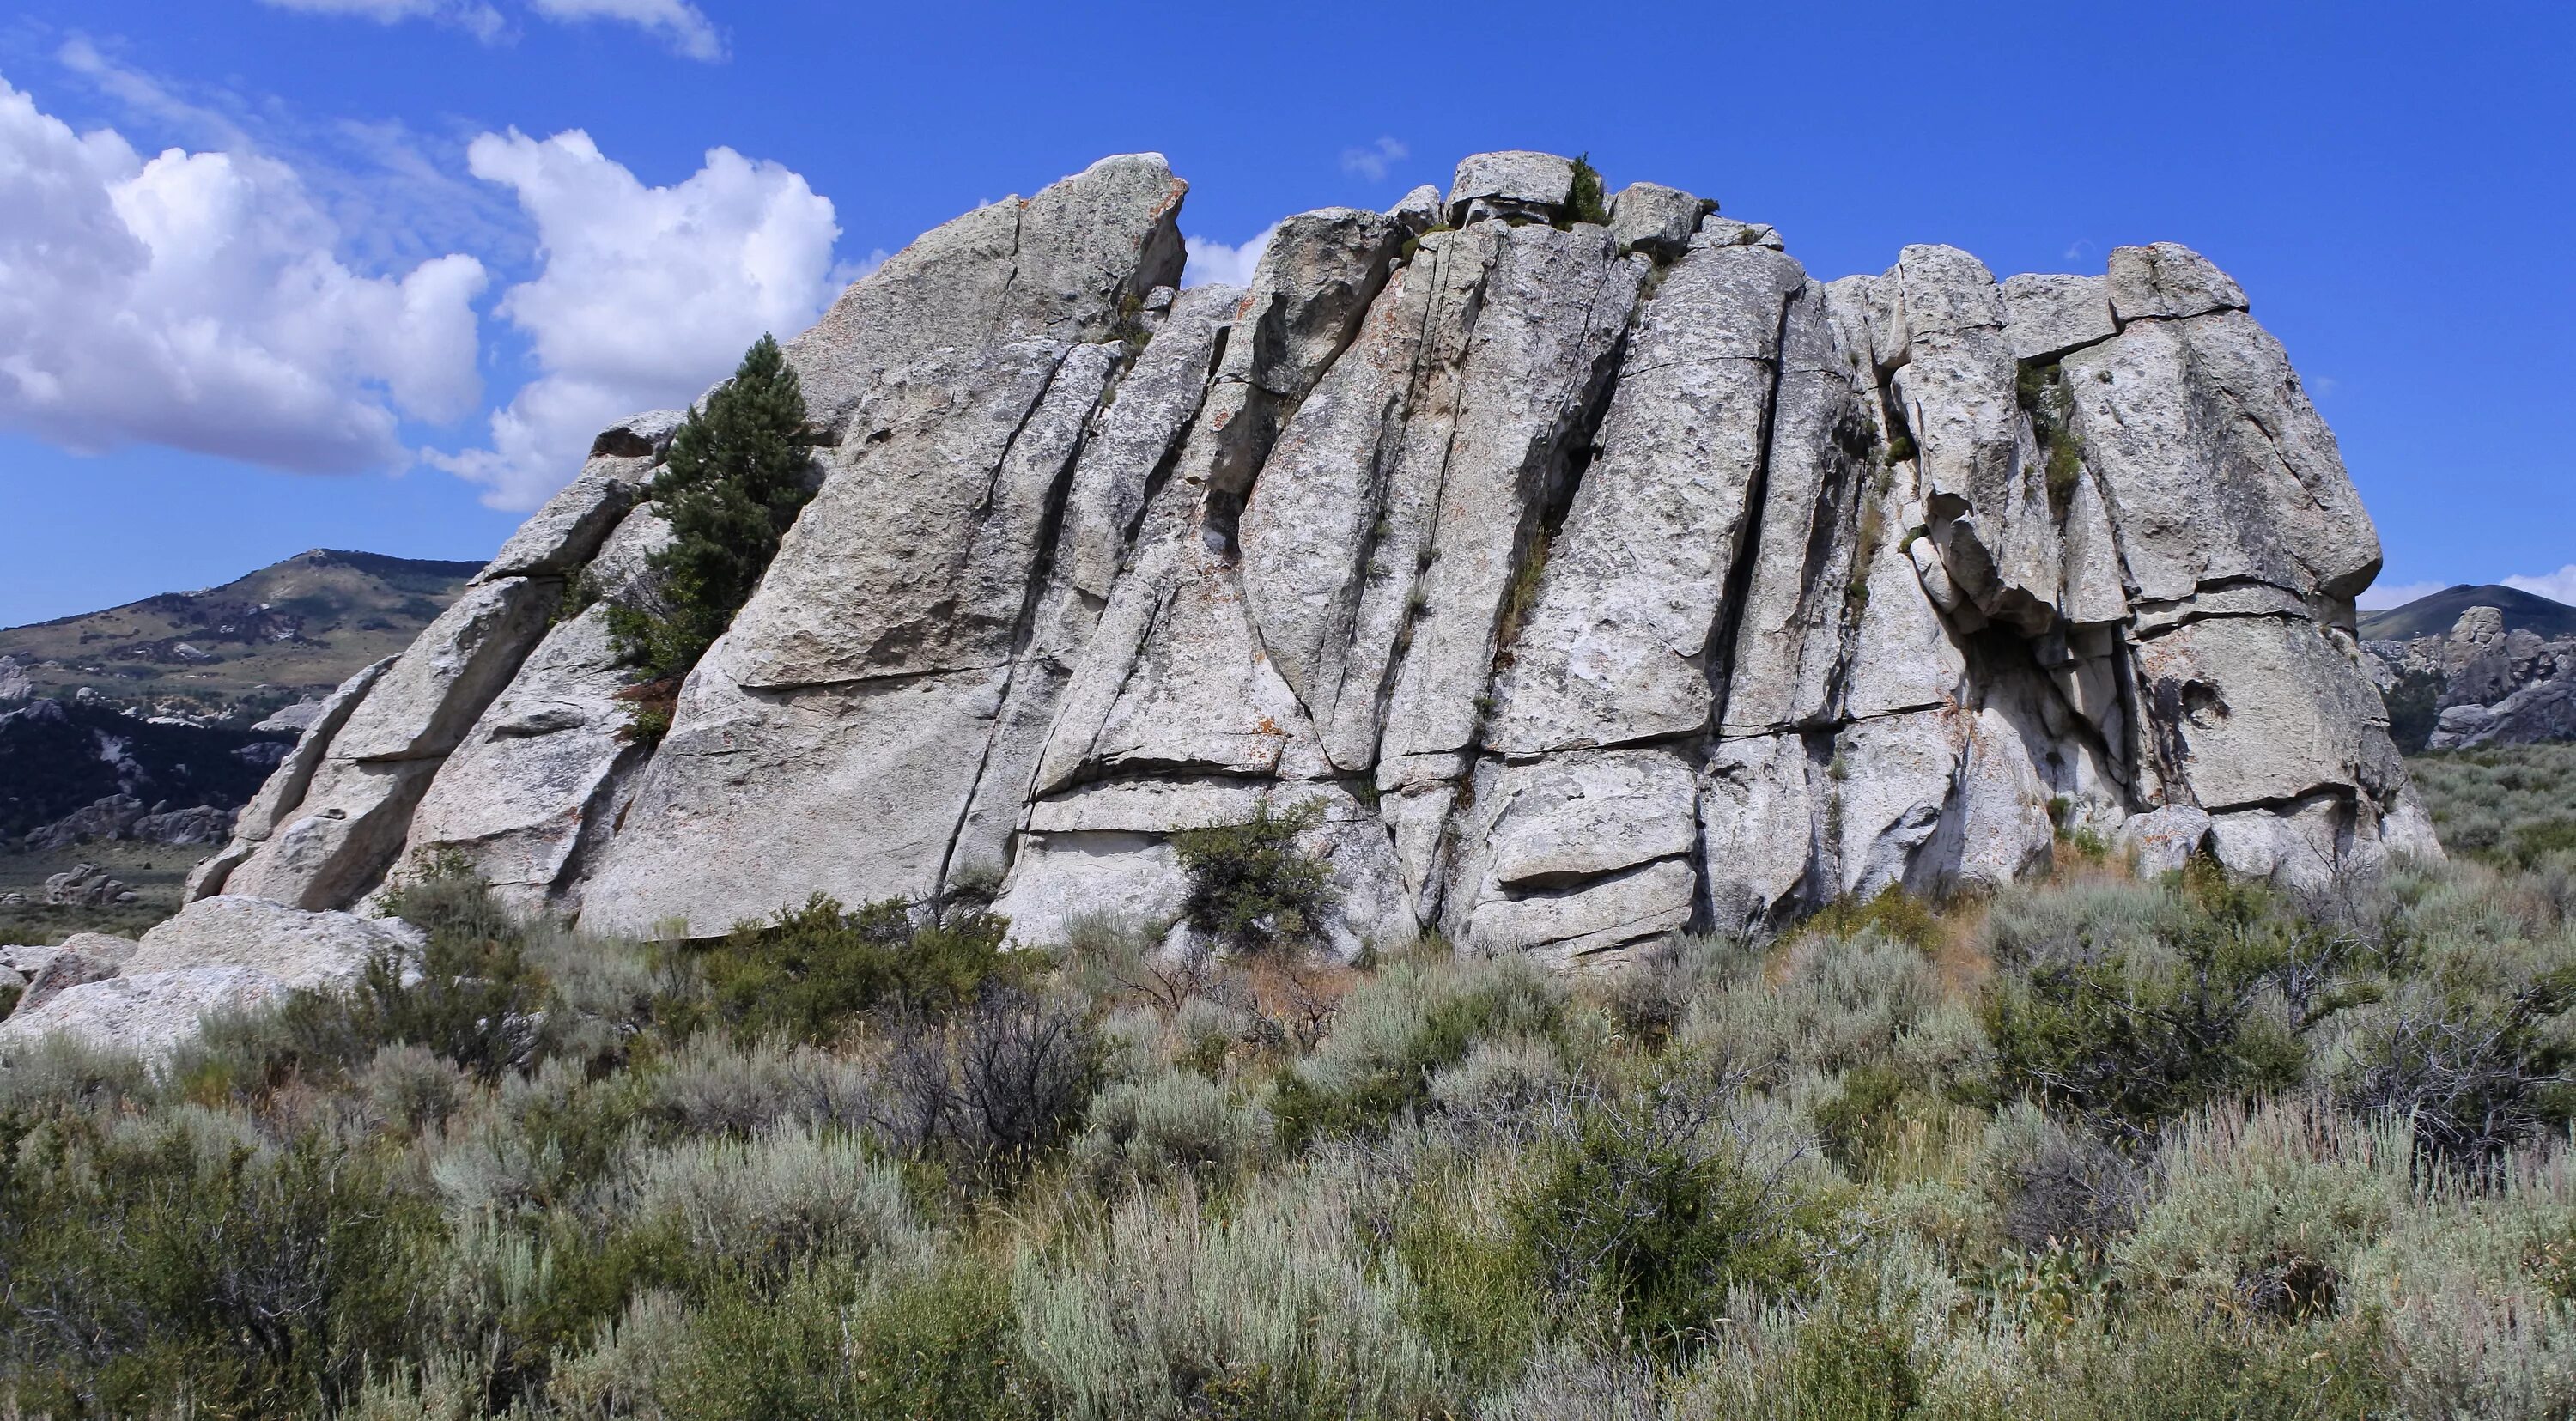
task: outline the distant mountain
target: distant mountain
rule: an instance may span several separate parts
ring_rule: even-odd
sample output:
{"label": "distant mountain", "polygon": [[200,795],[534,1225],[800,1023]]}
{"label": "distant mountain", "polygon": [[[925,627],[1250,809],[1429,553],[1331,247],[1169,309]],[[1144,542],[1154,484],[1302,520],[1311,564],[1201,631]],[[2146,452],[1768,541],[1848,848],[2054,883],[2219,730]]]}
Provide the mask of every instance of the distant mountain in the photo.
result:
{"label": "distant mountain", "polygon": [[164,713],[225,715],[236,723],[328,689],[362,666],[402,649],[462,591],[479,562],[408,559],[363,552],[319,549],[307,551],[210,590],[166,593],[110,609],[0,631],[0,654],[18,661],[36,696],[71,696],[84,686],[114,702]]}
{"label": "distant mountain", "polygon": [[2474,606],[2493,606],[2502,612],[2506,629],[2524,629],[2548,638],[2576,635],[2576,607],[2507,586],[2461,584],[2394,608],[2364,613],[2358,619],[2358,633],[2365,640],[2400,640],[2447,634],[2462,612]]}

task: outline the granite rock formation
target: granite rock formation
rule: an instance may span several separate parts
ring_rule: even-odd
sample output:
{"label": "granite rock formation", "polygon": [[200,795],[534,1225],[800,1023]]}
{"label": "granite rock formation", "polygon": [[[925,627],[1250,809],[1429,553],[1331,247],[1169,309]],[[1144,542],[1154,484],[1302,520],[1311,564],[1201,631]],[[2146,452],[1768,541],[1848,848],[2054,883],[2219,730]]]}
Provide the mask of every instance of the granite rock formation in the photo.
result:
{"label": "granite rock formation", "polygon": [[2576,740],[2576,636],[2549,637],[2524,627],[2512,627],[2502,609],[2484,605],[2467,608],[2445,635],[2364,643],[2365,663],[2372,680],[2383,693],[2430,692],[2435,718],[2424,746],[2435,750]]}
{"label": "granite rock formation", "polygon": [[318,910],[359,905],[407,860],[461,854],[519,903],[611,932],[709,934],[825,890],[847,901],[924,897],[993,874],[1017,933],[1043,940],[1080,915],[1169,916],[1183,889],[1170,835],[1274,806],[1317,805],[1309,846],[1331,862],[1343,950],[1439,929],[1471,949],[1590,959],[1681,928],[1764,925],[1840,895],[1994,886],[2046,864],[2058,829],[2089,829],[2159,864],[2207,847],[2240,872],[2314,883],[2436,848],[2359,660],[2352,603],[2381,566],[2376,534],[2298,377],[2233,280],[2179,244],[2116,249],[2104,274],[1996,276],[1962,250],[1908,246],[1884,273],[1815,280],[1769,226],[1719,216],[1706,198],[1642,182],[1612,196],[1608,225],[1564,222],[1572,166],[1545,154],[1470,157],[1447,194],[1419,191],[1387,214],[1335,208],[1287,219],[1245,289],[1178,285],[1182,184],[1156,155],[1125,156],[940,226],[852,287],[786,351],[806,384],[821,483],[755,595],[685,683],[667,737],[638,746],[599,610],[556,615],[577,573],[611,601],[653,597],[642,555],[663,527],[639,498],[678,417],[645,415],[602,434],[586,467],[408,651],[355,677],[326,704],[192,887]]}
{"label": "granite rock formation", "polygon": [[75,934],[58,948],[0,947],[0,965],[29,979],[23,997],[0,1025],[0,1067],[48,1037],[71,1037],[97,1048],[157,1059],[194,1035],[205,1014],[249,1008],[298,990],[347,989],[378,961],[409,973],[425,948],[425,936],[404,922],[372,920],[343,912],[309,912],[258,898],[230,895],[202,898],[133,941],[100,934]]}

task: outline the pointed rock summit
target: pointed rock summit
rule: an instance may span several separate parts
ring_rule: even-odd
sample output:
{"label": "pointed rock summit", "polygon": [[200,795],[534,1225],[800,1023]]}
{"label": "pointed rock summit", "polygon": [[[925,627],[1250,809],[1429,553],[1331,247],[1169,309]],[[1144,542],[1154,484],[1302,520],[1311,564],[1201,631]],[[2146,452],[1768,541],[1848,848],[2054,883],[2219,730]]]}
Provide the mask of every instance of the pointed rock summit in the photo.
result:
{"label": "pointed rock summit", "polygon": [[1042,941],[1085,914],[1173,915],[1185,890],[1172,835],[1311,804],[1307,846],[1330,861],[1343,951],[1437,929],[1470,949],[1573,962],[1681,929],[1767,925],[1840,895],[1995,886],[2044,866],[2058,829],[2088,829],[2160,866],[2206,848],[2239,872],[2313,884],[2436,847],[2356,654],[2353,602],[2381,566],[2376,534],[2299,379],[2232,279],[2179,244],[2116,249],[2104,274],[1996,276],[1957,248],[1910,245],[1883,274],[1815,280],[1769,226],[1717,216],[1713,200],[1646,182],[1607,196],[1608,226],[1568,221],[1578,167],[1553,154],[1479,154],[1386,214],[1334,208],[1285,220],[1246,288],[1180,290],[1182,184],[1157,155],[1128,155],[948,222],[880,266],[785,349],[808,398],[821,481],[755,593],[681,687],[666,736],[639,743],[604,617],[658,596],[644,556],[669,535],[646,496],[679,416],[644,414],[602,434],[588,462],[411,649],[342,686],[192,888],[319,910],[358,906],[407,860],[461,854],[514,901],[611,932],[712,934],[823,891],[855,904],[995,878],[1017,934]]}

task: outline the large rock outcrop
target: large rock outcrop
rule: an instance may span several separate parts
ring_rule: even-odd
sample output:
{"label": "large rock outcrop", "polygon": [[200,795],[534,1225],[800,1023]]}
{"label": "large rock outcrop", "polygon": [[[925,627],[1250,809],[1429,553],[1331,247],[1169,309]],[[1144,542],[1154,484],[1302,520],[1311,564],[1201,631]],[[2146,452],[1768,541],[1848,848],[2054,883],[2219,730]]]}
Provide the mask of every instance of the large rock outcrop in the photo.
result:
{"label": "large rock outcrop", "polygon": [[1767,226],[1716,216],[1713,201],[1646,183],[1613,196],[1609,227],[1563,221],[1573,170],[1563,158],[1483,154],[1386,214],[1333,208],[1284,221],[1247,288],[1179,291],[1181,184],[1155,155],[1122,157],[937,228],[867,277],[787,349],[813,406],[823,480],[752,600],[688,679],[660,744],[637,746],[597,612],[556,617],[567,578],[643,606],[642,557],[660,524],[635,503],[671,417],[631,420],[418,644],[327,703],[198,886],[319,910],[359,903],[406,857],[463,853],[517,901],[608,931],[708,934],[824,890],[848,901],[927,897],[988,873],[1022,936],[1045,939],[1082,914],[1168,915],[1183,891],[1171,835],[1305,803],[1342,898],[1341,946],[1441,930],[1474,949],[1585,959],[1680,929],[1769,923],[1840,894],[1993,886],[2045,864],[2057,826],[2088,826],[2161,865],[2206,848],[2245,872],[2319,881],[2434,846],[2353,641],[2353,601],[2379,570],[2377,537],[2295,372],[2224,272],[2178,244],[2115,250],[2104,275],[1995,275],[1956,248],[1908,246],[1885,273],[1818,282]]}

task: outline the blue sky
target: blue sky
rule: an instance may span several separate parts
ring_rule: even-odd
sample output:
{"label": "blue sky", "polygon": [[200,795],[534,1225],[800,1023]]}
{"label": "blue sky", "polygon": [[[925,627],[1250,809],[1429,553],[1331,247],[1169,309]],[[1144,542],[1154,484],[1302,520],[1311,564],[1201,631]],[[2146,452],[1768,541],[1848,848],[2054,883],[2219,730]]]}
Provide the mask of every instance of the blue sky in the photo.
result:
{"label": "blue sky", "polygon": [[713,0],[20,0],[0,36],[0,624],[64,614],[229,577],[313,545],[465,559],[489,555],[530,500],[575,472],[564,447],[610,412],[683,398],[725,371],[753,331],[798,323],[874,256],[979,202],[1033,189],[1108,152],[1159,149],[1192,184],[1183,225],[1215,264],[1285,213],[1335,203],[1383,206],[1479,149],[1588,151],[1613,184],[1646,177],[1719,198],[1728,214],[1775,223],[1814,275],[1883,270],[1907,241],[1957,243],[1997,270],[2098,270],[2113,244],[2183,240],[2234,273],[2316,392],[2389,550],[2383,587],[2508,578],[2576,599],[2576,408],[2561,354],[2576,322],[2576,8],[2562,4],[1845,4],[1588,10],[1577,7],[859,5]]}

